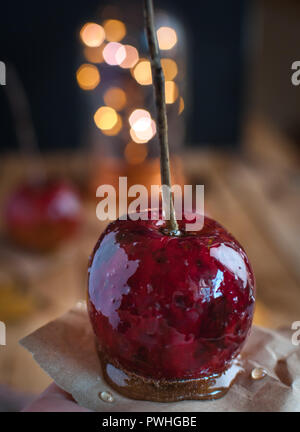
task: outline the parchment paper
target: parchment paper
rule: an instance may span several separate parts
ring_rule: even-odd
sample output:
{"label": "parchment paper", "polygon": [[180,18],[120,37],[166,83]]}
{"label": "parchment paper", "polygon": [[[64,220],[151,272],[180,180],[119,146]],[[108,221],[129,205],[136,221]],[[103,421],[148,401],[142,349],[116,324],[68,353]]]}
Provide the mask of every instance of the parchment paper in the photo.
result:
{"label": "parchment paper", "polygon": [[[213,401],[186,401],[167,403],[160,403],[132,400],[122,396],[108,386],[102,378],[98,358],[95,350],[93,334],[88,317],[85,304],[81,302],[71,310],[61,317],[39,329],[22,340],[21,344],[32,353],[35,360],[43,369],[61,388],[70,393],[79,404],[94,411],[107,412],[119,411],[123,412],[138,411],[144,412],[153,411],[161,412],[192,411],[196,412],[215,411],[300,411],[300,346],[293,345],[291,338],[292,332],[288,330],[275,331],[254,326],[242,354],[246,371],[240,374],[229,391],[223,398]],[[255,367],[263,367],[268,374],[261,380],[252,380],[250,371]],[[108,391],[114,396],[114,402],[110,403],[102,401],[99,397],[99,392]]]}

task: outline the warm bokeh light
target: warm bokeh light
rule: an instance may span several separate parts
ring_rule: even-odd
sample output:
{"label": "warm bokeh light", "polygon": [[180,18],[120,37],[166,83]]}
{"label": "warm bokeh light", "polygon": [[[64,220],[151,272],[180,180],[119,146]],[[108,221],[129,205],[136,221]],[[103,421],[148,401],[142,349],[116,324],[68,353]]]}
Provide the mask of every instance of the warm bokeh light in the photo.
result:
{"label": "warm bokeh light", "polygon": [[85,47],[84,50],[84,55],[87,61],[91,62],[92,63],[101,63],[104,61],[103,56],[103,50],[105,46],[105,44],[103,44],[99,47]]}
{"label": "warm bokeh light", "polygon": [[146,118],[147,118],[150,120],[151,120],[151,116],[149,112],[147,110],[141,109],[136,109],[130,114],[129,118],[129,122],[131,127],[133,127],[133,125],[141,119]]}
{"label": "warm bokeh light", "polygon": [[121,64],[124,60],[126,56],[126,52],[122,44],[121,44],[117,42],[111,42],[107,44],[103,50],[103,57],[106,63],[110,65],[117,65]]}
{"label": "warm bokeh light", "polygon": [[119,20],[111,19],[104,22],[104,28],[106,36],[106,39],[110,42],[118,42],[122,40],[126,34],[126,28],[125,24],[121,21]]}
{"label": "warm bokeh light", "polygon": [[129,164],[138,164],[143,162],[146,158],[148,153],[147,146],[145,145],[138,144],[134,142],[129,142],[125,148],[124,153],[125,158]]}
{"label": "warm bokeh light", "polygon": [[138,120],[132,125],[132,129],[137,133],[141,132],[148,129],[151,125],[151,118],[145,117],[143,117]]}
{"label": "warm bokeh light", "polygon": [[121,66],[121,65],[126,59],[126,51],[125,46],[121,44],[121,45],[117,51],[115,55],[115,61],[117,64],[117,65]]}
{"label": "warm bokeh light", "polygon": [[118,120],[118,116],[116,112],[113,108],[104,106],[103,106],[98,109],[94,115],[94,119],[96,126],[102,130],[109,130],[111,129],[117,124]]}
{"label": "warm bokeh light", "polygon": [[117,115],[117,121],[115,125],[110,129],[102,129],[102,133],[108,136],[114,136],[118,134],[122,128],[123,123],[120,115]]}
{"label": "warm bokeh light", "polygon": [[166,81],[165,84],[165,100],[167,104],[171,104],[175,102],[178,96],[178,88],[175,82],[171,81]]}
{"label": "warm bokeh light", "polygon": [[146,139],[147,140],[143,139],[139,139],[136,133],[132,127],[130,130],[130,135],[132,140],[136,143],[141,144],[146,143],[149,141]]}
{"label": "warm bokeh light", "polygon": [[157,35],[159,47],[162,50],[168,50],[173,48],[177,42],[177,35],[175,31],[175,30],[170,27],[160,27],[157,31]]}
{"label": "warm bokeh light", "polygon": [[91,90],[93,89],[99,84],[100,80],[100,74],[98,69],[96,66],[89,64],[84,64],[79,67],[79,68],[76,73],[76,76],[78,84],[83,90]]}
{"label": "warm bokeh light", "polygon": [[133,70],[133,75],[137,82],[142,85],[148,85],[152,84],[152,78],[151,65],[149,60],[145,59],[140,59],[140,60],[136,65]]}
{"label": "warm bokeh light", "polygon": [[[156,133],[156,125],[154,121],[154,120],[147,121],[150,119],[146,119],[144,123],[142,125],[140,118],[133,126],[130,130],[130,135],[133,141],[137,143],[145,143],[152,139]],[[141,127],[135,128],[135,125],[139,122]]]}
{"label": "warm bokeh light", "polygon": [[165,80],[173,80],[176,76],[178,72],[178,68],[176,63],[173,59],[167,58],[163,58],[162,60],[161,58],[161,63],[163,70],[165,78]]}
{"label": "warm bokeh light", "polygon": [[130,45],[124,45],[125,54],[125,58],[120,64],[121,67],[124,68],[131,68],[135,66],[138,61],[139,57],[139,56],[138,52],[136,48]]}
{"label": "warm bokeh light", "polygon": [[102,26],[98,24],[94,23],[86,23],[82,28],[80,32],[80,36],[83,43],[89,47],[98,47],[101,45],[105,38],[105,32]]}
{"label": "warm bokeh light", "polygon": [[121,88],[115,87],[111,87],[105,92],[104,96],[104,100],[105,104],[113,108],[118,111],[122,110],[125,106],[127,101],[125,92]]}
{"label": "warm bokeh light", "polygon": [[181,96],[179,99],[179,104],[178,113],[179,115],[183,112],[184,108],[184,100]]}

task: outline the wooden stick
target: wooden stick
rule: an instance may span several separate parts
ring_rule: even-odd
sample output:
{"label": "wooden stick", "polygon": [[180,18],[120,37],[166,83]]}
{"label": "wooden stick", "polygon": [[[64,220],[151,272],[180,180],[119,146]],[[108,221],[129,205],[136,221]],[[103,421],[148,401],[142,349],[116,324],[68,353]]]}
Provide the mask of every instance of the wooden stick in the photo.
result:
{"label": "wooden stick", "polygon": [[155,95],[155,99],[157,114],[158,133],[160,145],[160,159],[161,181],[162,185],[166,185],[162,192],[163,196],[163,210],[165,215],[170,215],[170,219],[167,222],[167,228],[170,234],[178,232],[178,225],[176,219],[175,212],[171,190],[171,183],[168,140],[168,130],[165,97],[165,81],[160,59],[157,37],[154,24],[154,17],[153,4],[152,0],[144,0],[144,10],[145,24],[149,48],[151,60],[151,64]]}

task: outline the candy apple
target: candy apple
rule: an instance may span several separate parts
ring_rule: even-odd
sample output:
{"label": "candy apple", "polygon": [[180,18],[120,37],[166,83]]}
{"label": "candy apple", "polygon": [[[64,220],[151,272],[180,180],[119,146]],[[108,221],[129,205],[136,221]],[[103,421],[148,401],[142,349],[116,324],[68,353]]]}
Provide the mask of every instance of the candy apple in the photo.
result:
{"label": "candy apple", "polygon": [[235,238],[213,219],[205,217],[203,229],[195,232],[185,232],[186,219],[178,220],[179,236],[167,235],[159,212],[155,220],[117,220],[109,224],[97,243],[90,261],[88,284],[88,305],[90,318],[100,352],[111,364],[130,375],[157,382],[195,379],[219,376],[231,366],[233,360],[241,350],[251,326],[254,306],[255,285],[254,276],[247,255]]}
{"label": "candy apple", "polygon": [[[100,237],[96,245],[90,261],[88,284],[88,308],[104,377],[119,392],[132,398],[159,401],[220,397],[231,384],[235,366],[234,361],[243,346],[252,323],[254,304],[255,287],[254,276],[245,252],[239,243],[217,222],[205,216],[202,230],[192,232],[185,229],[191,215],[186,215],[186,219],[177,220],[172,197],[169,193],[163,198],[164,214],[170,214],[170,220],[163,221],[159,210],[154,217],[151,211],[141,212],[139,221],[129,215],[127,220],[119,219],[111,223]],[[169,158],[167,120],[164,90],[164,79],[161,66],[155,27],[152,0],[144,0],[145,25],[152,66],[152,71],[156,100],[158,132],[161,154],[161,183],[170,191],[171,181]]]}
{"label": "candy apple", "polygon": [[74,234],[79,226],[81,219],[81,204],[79,196],[74,188],[66,182],[56,179],[27,181],[16,188],[7,200],[4,216],[8,236],[14,243],[24,248],[36,251],[48,251],[54,249]]}

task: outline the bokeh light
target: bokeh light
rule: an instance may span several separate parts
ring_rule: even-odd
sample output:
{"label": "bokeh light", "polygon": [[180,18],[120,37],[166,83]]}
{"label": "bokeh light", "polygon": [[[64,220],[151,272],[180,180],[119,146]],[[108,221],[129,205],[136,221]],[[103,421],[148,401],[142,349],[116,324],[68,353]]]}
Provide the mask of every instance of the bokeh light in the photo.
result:
{"label": "bokeh light", "polygon": [[152,83],[152,78],[151,65],[149,60],[145,59],[140,59],[139,61],[134,68],[132,73],[137,82],[142,85],[151,85]]}
{"label": "bokeh light", "polygon": [[121,116],[118,113],[117,116],[117,121],[115,125],[110,129],[102,129],[102,133],[108,136],[114,136],[118,134],[121,131],[123,124]]}
{"label": "bokeh light", "polygon": [[175,31],[175,30],[170,27],[160,27],[157,31],[157,35],[159,47],[162,50],[168,50],[173,48],[177,42],[177,35]]}
{"label": "bokeh light", "polygon": [[105,104],[113,108],[118,111],[122,110],[125,106],[127,100],[125,92],[120,88],[116,87],[112,87],[107,90],[106,91],[104,95],[104,100]]}
{"label": "bokeh light", "polygon": [[173,81],[166,81],[165,84],[165,100],[167,104],[171,104],[175,102],[178,96],[178,88],[175,82]]}
{"label": "bokeh light", "polygon": [[[142,123],[140,118],[131,128],[130,131],[130,135],[133,141],[137,143],[145,143],[152,139],[156,133],[156,125],[154,120],[146,121],[150,119],[146,119],[144,123],[142,128]],[[135,128],[135,124],[140,123],[140,126]]]}
{"label": "bokeh light", "polygon": [[111,129],[117,124],[118,120],[118,116],[116,112],[113,108],[104,106],[103,106],[98,109],[94,115],[94,119],[96,126],[102,130],[109,130]]}
{"label": "bokeh light", "polygon": [[134,142],[129,142],[125,148],[124,153],[125,158],[129,164],[138,164],[143,162],[146,158],[148,153],[147,146],[145,145],[138,144]]}
{"label": "bokeh light", "polygon": [[162,60],[161,58],[161,63],[164,74],[166,80],[173,80],[176,76],[178,72],[178,68],[176,63],[173,59],[167,58],[163,58]]}
{"label": "bokeh light", "polygon": [[136,109],[130,114],[129,118],[129,122],[131,127],[133,127],[134,124],[141,119],[146,118],[150,119],[151,121],[151,116],[149,112],[147,110],[143,109]]}
{"label": "bokeh light", "polygon": [[146,143],[150,140],[146,139],[140,139],[137,135],[133,128],[130,129],[130,134],[131,138],[135,143],[142,144]]}
{"label": "bokeh light", "polygon": [[103,44],[99,47],[90,47],[86,46],[84,49],[84,55],[87,61],[91,62],[92,63],[101,63],[104,61],[103,56],[103,50],[105,46],[105,44]]}
{"label": "bokeh light", "polygon": [[147,129],[151,126],[151,118],[145,117],[143,117],[138,120],[132,125],[132,129],[136,132],[141,132]]}
{"label": "bokeh light", "polygon": [[98,47],[101,45],[105,38],[105,32],[102,26],[98,24],[94,23],[86,23],[82,28],[80,32],[80,36],[83,43],[89,47]]}
{"label": "bokeh light", "polygon": [[125,59],[126,55],[126,52],[122,44],[121,44],[117,42],[111,42],[107,44],[103,50],[103,57],[106,63],[110,65],[118,65],[122,63]]}
{"label": "bokeh light", "polygon": [[100,80],[100,75],[99,71],[97,67],[91,64],[82,64],[78,69],[76,73],[76,77],[79,87],[83,89],[84,90],[91,90],[93,89],[99,84]]}
{"label": "bokeh light", "polygon": [[179,99],[179,104],[178,113],[179,115],[183,112],[184,108],[184,100],[181,96]]}
{"label": "bokeh light", "polygon": [[103,25],[104,25],[104,30],[106,35],[106,39],[110,42],[118,42],[122,40],[125,37],[126,33],[126,28],[125,24],[121,21],[120,20],[110,19],[111,20],[106,20]]}
{"label": "bokeh light", "polygon": [[121,44],[121,45],[117,51],[115,55],[115,60],[117,64],[117,65],[121,66],[121,65],[126,59],[126,51],[125,46]]}
{"label": "bokeh light", "polygon": [[134,47],[130,45],[124,45],[125,54],[125,58],[120,64],[121,67],[124,68],[131,68],[135,66],[139,59],[139,55],[137,49]]}

